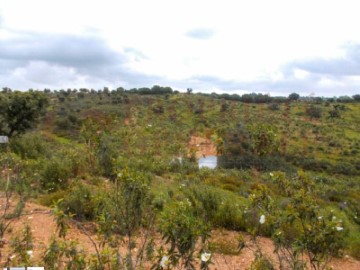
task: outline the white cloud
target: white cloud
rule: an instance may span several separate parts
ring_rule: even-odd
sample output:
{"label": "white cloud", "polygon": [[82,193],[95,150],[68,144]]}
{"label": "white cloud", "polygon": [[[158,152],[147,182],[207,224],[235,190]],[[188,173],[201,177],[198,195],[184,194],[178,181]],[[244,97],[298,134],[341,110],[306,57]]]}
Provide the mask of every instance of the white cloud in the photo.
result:
{"label": "white cloud", "polygon": [[294,77],[297,79],[306,79],[310,74],[309,72],[301,69],[295,68],[294,71]]}
{"label": "white cloud", "polygon": [[[27,1],[9,0],[2,3],[0,14],[0,42],[34,34],[41,36],[73,35],[80,39],[92,35],[101,40],[115,53],[125,57],[121,65],[127,68],[132,75],[116,76],[113,68],[101,70],[100,74],[104,79],[96,78],[96,82],[113,84],[122,83],[126,86],[136,86],[134,76],[140,76],[137,81],[147,83],[166,83],[172,86],[195,83],[199,90],[218,89],[230,90],[247,86],[249,91],[266,88],[274,92],[282,91],[287,87],[310,88],[310,83],[319,82],[312,86],[320,89],[333,87],[352,88],[358,81],[342,77],[342,83],[336,83],[339,78],[331,77],[318,80],[313,77],[313,73],[321,73],[323,65],[319,65],[316,71],[304,66],[290,66],[294,63],[320,64],[319,60],[330,62],[348,57],[346,44],[360,44],[360,33],[357,28],[360,22],[357,10],[358,2],[354,0],[328,1],[255,0],[251,1],[229,0],[220,1],[190,0],[143,0],[123,1],[107,0],[99,1],[79,0],[75,1],[65,0],[59,1],[37,0]],[[66,77],[75,84],[82,81],[85,76],[89,82],[93,74],[77,70],[73,79]],[[68,74],[68,68],[75,67],[57,63],[58,72]],[[19,81],[6,81],[12,85],[19,85]],[[27,72],[28,76],[36,76],[36,72]],[[58,88],[58,81],[52,84],[54,88]],[[36,68],[28,64],[26,68]],[[85,57],[91,58],[91,54]],[[353,69],[356,65],[348,68]]]}

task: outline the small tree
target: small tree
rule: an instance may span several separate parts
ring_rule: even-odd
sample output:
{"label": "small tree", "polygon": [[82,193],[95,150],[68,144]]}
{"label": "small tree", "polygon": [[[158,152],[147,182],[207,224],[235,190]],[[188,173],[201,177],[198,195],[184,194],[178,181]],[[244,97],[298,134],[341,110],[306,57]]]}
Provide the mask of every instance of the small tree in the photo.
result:
{"label": "small tree", "polygon": [[360,94],[355,94],[357,95],[353,95],[352,97],[355,101],[360,102]]}
{"label": "small tree", "polygon": [[295,93],[291,93],[288,97],[288,99],[292,101],[295,101],[299,100],[300,96],[299,94]]}
{"label": "small tree", "polygon": [[36,92],[13,92],[9,93],[0,93],[0,133],[9,137],[20,134],[24,133],[28,130],[34,127],[38,123],[40,116],[44,113],[46,108],[48,104],[48,99],[44,93]]}
{"label": "small tree", "polygon": [[[181,266],[181,269],[194,269],[194,256],[196,245],[199,239],[202,239],[201,252],[204,251],[204,246],[209,235],[209,228],[196,214],[190,201],[187,198],[187,200],[175,203],[167,207],[163,212],[160,219],[160,230],[166,242],[170,246],[166,252],[161,248],[159,252],[158,261],[153,267],[152,269],[171,269],[169,265],[176,267]],[[206,261],[206,264],[202,265],[202,269],[206,269],[210,261]],[[165,258],[168,263],[166,264],[167,268],[161,265]]]}
{"label": "small tree", "polygon": [[[144,251],[146,244],[149,239],[149,234],[155,217],[152,207],[148,183],[149,180],[144,174],[132,172],[125,170],[119,173],[115,181],[112,192],[110,192],[108,200],[100,217],[99,225],[105,241],[110,238],[115,234],[120,234],[121,236],[125,236],[127,243],[127,249],[125,263],[128,270],[138,269],[144,258]],[[139,231],[139,229],[144,227],[148,228],[147,229],[142,242],[136,253],[135,246],[135,233]]]}

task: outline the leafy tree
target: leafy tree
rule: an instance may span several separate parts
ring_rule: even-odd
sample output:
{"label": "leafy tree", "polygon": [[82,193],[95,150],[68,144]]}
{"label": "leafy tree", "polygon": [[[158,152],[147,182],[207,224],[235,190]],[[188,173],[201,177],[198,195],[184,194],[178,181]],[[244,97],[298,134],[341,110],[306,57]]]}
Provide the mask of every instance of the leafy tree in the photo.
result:
{"label": "leafy tree", "polygon": [[48,104],[48,100],[46,96],[42,93],[38,92],[20,92],[15,92],[0,93],[0,131],[1,135],[5,135],[9,137],[25,133],[28,130],[34,127],[38,123],[40,116],[44,113],[46,108]]}
{"label": "leafy tree", "polygon": [[355,101],[360,102],[360,94],[357,94],[352,96]]}
{"label": "leafy tree", "polygon": [[291,93],[288,97],[289,100],[295,101],[299,99],[300,97],[300,95],[296,93]]}

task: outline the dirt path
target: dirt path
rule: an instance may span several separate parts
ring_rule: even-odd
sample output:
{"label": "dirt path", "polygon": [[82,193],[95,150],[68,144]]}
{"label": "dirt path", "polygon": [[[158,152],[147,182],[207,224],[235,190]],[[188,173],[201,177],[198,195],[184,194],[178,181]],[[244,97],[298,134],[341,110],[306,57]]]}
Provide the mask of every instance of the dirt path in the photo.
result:
{"label": "dirt path", "polygon": [[[5,239],[5,245],[2,250],[3,254],[3,260],[11,255],[10,246],[10,239],[15,235],[20,235],[27,223],[32,229],[34,247],[32,260],[35,265],[39,263],[51,239],[56,233],[56,225],[50,208],[45,207],[32,203],[27,203],[23,215],[12,223],[12,231],[7,233]],[[244,248],[238,255],[225,255],[218,253],[214,253],[213,258],[214,263],[210,267],[211,270],[225,270],[248,269],[254,258],[253,252],[254,248],[247,234],[222,230],[217,230],[212,233],[212,237],[211,242],[223,244],[223,248],[230,246],[236,248],[239,234],[243,234],[247,248]],[[67,240],[75,240],[79,243],[79,247],[89,254],[95,252],[94,248],[88,237],[80,230],[73,226],[69,229]],[[335,270],[356,270],[360,269],[360,262],[350,257],[332,260],[329,265]],[[268,255],[277,267],[277,262],[276,257],[273,252],[274,247],[272,241],[267,238],[259,238],[259,243],[263,252]],[[93,239],[97,239],[93,234]]]}

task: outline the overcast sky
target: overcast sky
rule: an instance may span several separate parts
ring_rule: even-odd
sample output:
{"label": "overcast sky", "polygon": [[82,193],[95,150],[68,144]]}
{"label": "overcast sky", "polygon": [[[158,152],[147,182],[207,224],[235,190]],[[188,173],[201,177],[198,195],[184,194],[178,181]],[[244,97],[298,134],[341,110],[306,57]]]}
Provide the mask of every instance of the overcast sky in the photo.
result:
{"label": "overcast sky", "polygon": [[133,0],[129,1],[115,0],[87,1],[79,0],[0,0],[0,87],[8,87],[21,90],[51,88],[49,89],[86,88],[101,89],[105,86],[112,88],[150,87],[156,84],[182,90],[193,88],[195,92],[225,92],[229,93],[260,92],[275,95],[287,95],[296,91],[302,95],[331,96],[352,95],[360,93],[360,30],[359,1],[342,0],[337,1],[307,0],[254,0],[250,1],[232,0],[205,1],[199,0]]}

